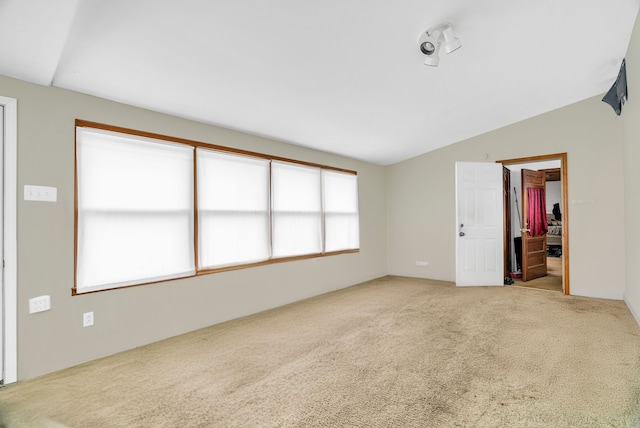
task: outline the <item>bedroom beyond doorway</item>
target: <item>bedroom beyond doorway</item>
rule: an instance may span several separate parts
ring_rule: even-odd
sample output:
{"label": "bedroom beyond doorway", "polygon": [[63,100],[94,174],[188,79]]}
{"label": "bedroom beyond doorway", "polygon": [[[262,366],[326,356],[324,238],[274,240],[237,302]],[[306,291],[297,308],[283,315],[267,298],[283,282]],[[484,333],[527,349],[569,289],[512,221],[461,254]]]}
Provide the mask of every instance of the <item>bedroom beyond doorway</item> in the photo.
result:
{"label": "bedroom beyond doorway", "polygon": [[[560,291],[567,295],[571,293],[569,286],[568,209],[566,162],[566,153],[546,155],[498,161],[505,167],[505,203],[505,266],[509,267],[505,276],[513,277],[514,285]],[[545,265],[545,271],[539,279],[527,280],[527,275],[522,275],[522,267],[527,268],[527,260],[531,260],[532,249],[522,244],[523,237],[530,238],[531,234],[526,203],[523,199],[522,170],[533,171],[542,179],[545,199],[542,209],[544,213],[541,217],[546,222],[543,234],[536,243],[534,258]],[[530,275],[530,279],[538,275]]]}

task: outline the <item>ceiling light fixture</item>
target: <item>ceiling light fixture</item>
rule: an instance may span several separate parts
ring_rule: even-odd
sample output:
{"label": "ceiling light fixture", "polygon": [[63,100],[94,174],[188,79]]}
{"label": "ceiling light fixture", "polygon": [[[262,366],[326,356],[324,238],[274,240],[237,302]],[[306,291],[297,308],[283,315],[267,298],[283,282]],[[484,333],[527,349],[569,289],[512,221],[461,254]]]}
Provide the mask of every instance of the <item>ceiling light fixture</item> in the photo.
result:
{"label": "ceiling light fixture", "polygon": [[440,47],[444,49],[445,53],[450,53],[462,46],[462,45],[459,39],[453,35],[453,27],[451,23],[446,21],[431,27],[420,35],[419,40],[419,46],[421,51],[426,57],[424,64],[431,66],[438,66],[439,62],[439,53]]}

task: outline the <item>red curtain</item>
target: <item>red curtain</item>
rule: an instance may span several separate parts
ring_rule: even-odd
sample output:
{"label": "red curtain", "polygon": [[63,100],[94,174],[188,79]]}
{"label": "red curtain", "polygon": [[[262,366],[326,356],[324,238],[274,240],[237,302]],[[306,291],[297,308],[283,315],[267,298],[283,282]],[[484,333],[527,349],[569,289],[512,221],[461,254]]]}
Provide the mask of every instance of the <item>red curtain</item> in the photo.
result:
{"label": "red curtain", "polygon": [[527,188],[528,202],[528,227],[530,230],[530,236],[536,236],[546,234],[548,230],[546,214],[546,209],[545,190],[537,188]]}

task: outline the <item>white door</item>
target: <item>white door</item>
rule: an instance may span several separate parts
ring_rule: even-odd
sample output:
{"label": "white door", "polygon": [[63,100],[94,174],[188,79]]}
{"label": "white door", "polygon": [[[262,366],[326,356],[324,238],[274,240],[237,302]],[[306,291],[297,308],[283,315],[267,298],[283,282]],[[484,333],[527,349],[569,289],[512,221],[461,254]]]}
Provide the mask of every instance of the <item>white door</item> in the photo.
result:
{"label": "white door", "polygon": [[[4,291],[4,267],[2,266],[4,258],[3,249],[4,251],[4,242],[2,230],[4,222],[3,215],[3,209],[0,208],[0,267],[1,271],[0,278],[0,383],[3,383],[5,378],[4,374],[5,370],[4,361],[4,336],[4,303],[3,299]],[[2,173],[4,162],[3,156],[4,150],[4,137],[5,133],[4,122],[4,106],[0,104],[0,200],[2,200],[2,190],[4,186]]]}
{"label": "white door", "polygon": [[0,96],[0,265],[0,378],[5,384],[17,381],[17,212],[17,99]]}
{"label": "white door", "polygon": [[456,286],[475,286],[504,285],[503,270],[503,210],[502,165],[498,163],[488,163],[456,162],[456,204],[457,220],[455,233],[456,245]]}

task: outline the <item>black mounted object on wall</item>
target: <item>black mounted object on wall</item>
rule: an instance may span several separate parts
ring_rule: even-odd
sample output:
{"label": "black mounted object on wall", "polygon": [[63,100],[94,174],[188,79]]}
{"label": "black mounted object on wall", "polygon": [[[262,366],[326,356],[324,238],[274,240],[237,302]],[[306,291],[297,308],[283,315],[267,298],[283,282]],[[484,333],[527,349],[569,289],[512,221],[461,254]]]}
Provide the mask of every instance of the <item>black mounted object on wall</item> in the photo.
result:
{"label": "black mounted object on wall", "polygon": [[623,59],[618,76],[616,80],[610,89],[605,95],[602,100],[612,106],[617,115],[621,114],[622,107],[628,98],[626,71],[626,61]]}

